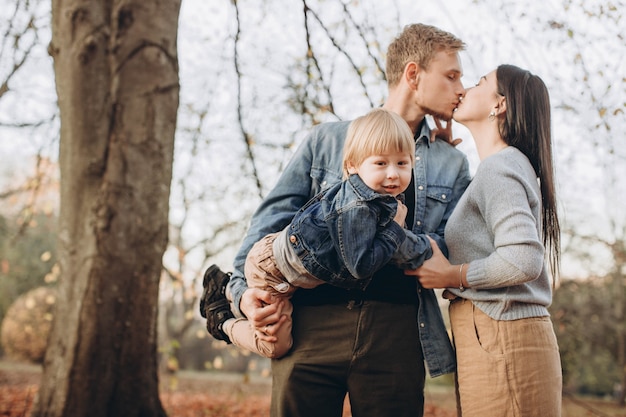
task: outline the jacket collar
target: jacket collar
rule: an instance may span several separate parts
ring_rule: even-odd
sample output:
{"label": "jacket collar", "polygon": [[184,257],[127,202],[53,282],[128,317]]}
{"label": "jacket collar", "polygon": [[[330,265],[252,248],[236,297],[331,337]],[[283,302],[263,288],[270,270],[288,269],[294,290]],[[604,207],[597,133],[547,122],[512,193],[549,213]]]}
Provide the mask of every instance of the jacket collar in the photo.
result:
{"label": "jacket collar", "polygon": [[390,199],[392,202],[395,198],[391,195],[385,194],[381,194],[375,191],[365,184],[358,174],[353,174],[348,177],[348,181],[351,187],[361,200],[365,201],[369,201],[377,199]]}
{"label": "jacket collar", "polygon": [[424,118],[421,123],[420,126],[416,132],[414,137],[416,144],[417,144],[419,140],[423,140],[427,145],[429,148],[430,146],[430,140],[431,130],[426,120],[426,118]]}

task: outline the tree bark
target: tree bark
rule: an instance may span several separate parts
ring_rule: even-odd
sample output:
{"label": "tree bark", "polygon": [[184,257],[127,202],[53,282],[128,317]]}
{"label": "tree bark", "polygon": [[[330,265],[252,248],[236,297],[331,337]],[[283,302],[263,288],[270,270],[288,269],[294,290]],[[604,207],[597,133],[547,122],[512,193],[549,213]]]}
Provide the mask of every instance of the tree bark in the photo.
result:
{"label": "tree bark", "polygon": [[59,235],[59,260],[62,271],[57,306],[44,364],[43,377],[32,416],[117,416],[166,416],[159,398],[156,333],[159,279],[167,237],[169,198],[179,89],[176,41],[180,0],[52,0],[52,40],[49,50],[53,57],[61,120],[60,164],[61,172],[61,205]]}

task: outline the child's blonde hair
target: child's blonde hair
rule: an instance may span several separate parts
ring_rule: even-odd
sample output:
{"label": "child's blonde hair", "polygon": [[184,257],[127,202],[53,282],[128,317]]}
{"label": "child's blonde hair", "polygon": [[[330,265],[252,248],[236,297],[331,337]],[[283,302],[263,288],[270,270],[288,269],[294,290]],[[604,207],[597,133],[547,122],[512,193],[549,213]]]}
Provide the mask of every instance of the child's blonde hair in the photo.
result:
{"label": "child's blonde hair", "polygon": [[377,108],[362,116],[352,121],[348,129],[343,151],[343,163],[344,179],[348,177],[348,162],[355,166],[360,166],[365,159],[372,155],[383,154],[394,152],[408,153],[411,159],[411,166],[415,161],[415,147],[414,136],[405,120],[396,113],[381,108]]}

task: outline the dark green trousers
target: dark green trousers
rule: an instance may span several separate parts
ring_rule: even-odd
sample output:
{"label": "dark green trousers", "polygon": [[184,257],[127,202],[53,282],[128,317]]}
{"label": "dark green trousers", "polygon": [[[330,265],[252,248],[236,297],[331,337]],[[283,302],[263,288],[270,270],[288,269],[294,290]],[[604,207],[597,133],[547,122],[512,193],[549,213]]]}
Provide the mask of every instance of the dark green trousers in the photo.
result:
{"label": "dark green trousers", "polygon": [[423,412],[425,368],[418,336],[417,307],[413,305],[366,301],[359,305],[350,307],[346,305],[294,306],[293,321],[293,348],[285,357],[272,361],[273,379],[271,417],[341,417],[345,397],[348,393],[353,417],[421,417]]}

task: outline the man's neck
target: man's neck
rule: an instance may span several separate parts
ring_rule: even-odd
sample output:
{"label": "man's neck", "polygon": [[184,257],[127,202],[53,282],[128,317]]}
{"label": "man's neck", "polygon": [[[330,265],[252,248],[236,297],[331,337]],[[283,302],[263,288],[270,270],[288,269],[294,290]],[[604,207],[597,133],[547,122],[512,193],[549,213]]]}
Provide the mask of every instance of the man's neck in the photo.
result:
{"label": "man's neck", "polygon": [[425,115],[424,111],[413,103],[411,101],[412,96],[409,94],[403,94],[399,91],[390,94],[383,107],[400,115],[408,124],[414,134],[418,132],[424,119]]}

